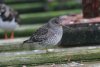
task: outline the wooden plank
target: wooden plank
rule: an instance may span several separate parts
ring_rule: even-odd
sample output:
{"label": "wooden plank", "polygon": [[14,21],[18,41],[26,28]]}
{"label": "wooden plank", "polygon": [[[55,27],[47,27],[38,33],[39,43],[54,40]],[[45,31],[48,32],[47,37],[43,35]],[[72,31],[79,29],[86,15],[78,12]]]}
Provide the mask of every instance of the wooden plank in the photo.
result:
{"label": "wooden plank", "polygon": [[[13,66],[18,65],[25,65],[23,64],[27,65],[31,64],[29,65],[37,65],[51,63],[51,64],[54,63],[66,63],[69,61],[67,60],[74,61],[93,61],[100,60],[100,46],[93,47],[89,46],[91,47],[80,47],[72,48],[58,49],[52,49],[52,51],[50,50],[52,52],[46,53],[45,52],[47,51],[41,50],[41,52],[36,50],[30,51],[16,52],[12,52],[0,53],[0,66],[5,66],[9,65],[11,66],[15,65]],[[39,52],[41,53],[38,53]]]}
{"label": "wooden plank", "polygon": [[[25,37],[23,38],[19,38],[6,40],[0,40],[0,52],[1,52],[5,51],[3,52],[8,51],[15,51],[26,50],[21,47],[20,46],[22,45],[23,41],[27,39],[29,37]],[[27,51],[28,48],[26,48]]]}
{"label": "wooden plank", "polygon": [[93,45],[100,45],[100,34],[99,36],[100,32],[100,23],[98,22],[96,23],[83,23],[77,24],[69,25],[64,28],[64,33],[62,38],[62,42],[61,45],[69,47],[67,46],[80,46]]}

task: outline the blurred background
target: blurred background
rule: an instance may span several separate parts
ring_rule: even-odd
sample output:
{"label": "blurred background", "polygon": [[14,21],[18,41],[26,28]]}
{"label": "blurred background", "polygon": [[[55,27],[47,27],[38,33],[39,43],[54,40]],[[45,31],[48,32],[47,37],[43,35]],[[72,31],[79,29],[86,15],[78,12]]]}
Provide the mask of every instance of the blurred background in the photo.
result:
{"label": "blurred background", "polygon": [[[55,17],[61,15],[71,14],[80,13],[81,11],[82,6],[81,1],[82,0],[0,0],[1,3],[4,3],[14,9],[14,10],[18,11],[18,12],[20,16],[21,21],[20,24],[21,24],[20,27],[15,30],[15,35],[16,39],[18,37],[26,37],[31,35],[33,31],[42,25],[42,24],[47,22],[50,18]],[[4,31],[0,30],[0,39],[4,38]],[[8,33],[9,35],[9,32]]]}

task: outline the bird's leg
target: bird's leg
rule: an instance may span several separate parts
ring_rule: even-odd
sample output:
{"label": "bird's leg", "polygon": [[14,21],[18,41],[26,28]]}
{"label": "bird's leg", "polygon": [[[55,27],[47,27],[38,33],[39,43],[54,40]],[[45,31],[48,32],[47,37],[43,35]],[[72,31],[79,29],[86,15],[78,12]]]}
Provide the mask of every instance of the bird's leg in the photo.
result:
{"label": "bird's leg", "polygon": [[11,37],[9,38],[14,39],[14,32],[11,32]]}
{"label": "bird's leg", "polygon": [[29,50],[32,50],[32,43],[30,43]]}
{"label": "bird's leg", "polygon": [[5,39],[9,39],[8,38],[6,31],[4,35]]}
{"label": "bird's leg", "polygon": [[50,53],[50,50],[49,52],[48,47],[46,47],[45,50],[46,50],[46,54]]}
{"label": "bird's leg", "polygon": [[67,61],[70,62],[72,57],[70,54],[68,55],[67,56]]}

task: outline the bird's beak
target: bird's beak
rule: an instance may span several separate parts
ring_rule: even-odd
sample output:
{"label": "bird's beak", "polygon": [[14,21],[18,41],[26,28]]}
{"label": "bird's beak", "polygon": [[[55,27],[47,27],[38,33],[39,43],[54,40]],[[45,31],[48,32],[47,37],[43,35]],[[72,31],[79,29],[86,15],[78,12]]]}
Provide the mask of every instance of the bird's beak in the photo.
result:
{"label": "bird's beak", "polygon": [[66,21],[63,21],[62,24],[62,26],[70,25],[74,23],[73,21],[68,21],[70,22]]}
{"label": "bird's beak", "polygon": [[1,17],[1,13],[0,11],[0,15]]}
{"label": "bird's beak", "polygon": [[66,16],[61,16],[60,19],[60,25],[64,26],[69,25],[75,23],[69,19],[68,18],[67,14]]}
{"label": "bird's beak", "polygon": [[62,23],[58,24],[61,26],[64,26],[64,24]]}

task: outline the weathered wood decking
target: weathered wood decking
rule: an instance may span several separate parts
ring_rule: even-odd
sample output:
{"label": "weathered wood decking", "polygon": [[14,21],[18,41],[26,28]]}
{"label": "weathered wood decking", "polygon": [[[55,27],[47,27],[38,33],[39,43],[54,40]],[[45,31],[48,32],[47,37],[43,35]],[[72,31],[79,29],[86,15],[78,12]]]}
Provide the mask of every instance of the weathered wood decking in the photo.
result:
{"label": "weathered wood decking", "polygon": [[92,47],[94,46],[91,46],[87,47],[83,47],[67,48],[51,49],[47,50],[50,52],[48,53],[46,53],[46,50],[37,50],[27,51],[11,52],[4,52],[2,53],[1,51],[0,56],[0,66],[4,66],[9,65],[13,66],[24,65],[24,64],[27,65],[32,64],[33,66],[35,65],[46,64],[50,63],[48,64],[52,63],[50,64],[55,63],[66,63],[69,61],[67,60],[74,61],[95,61],[100,60],[100,46],[96,46]]}

